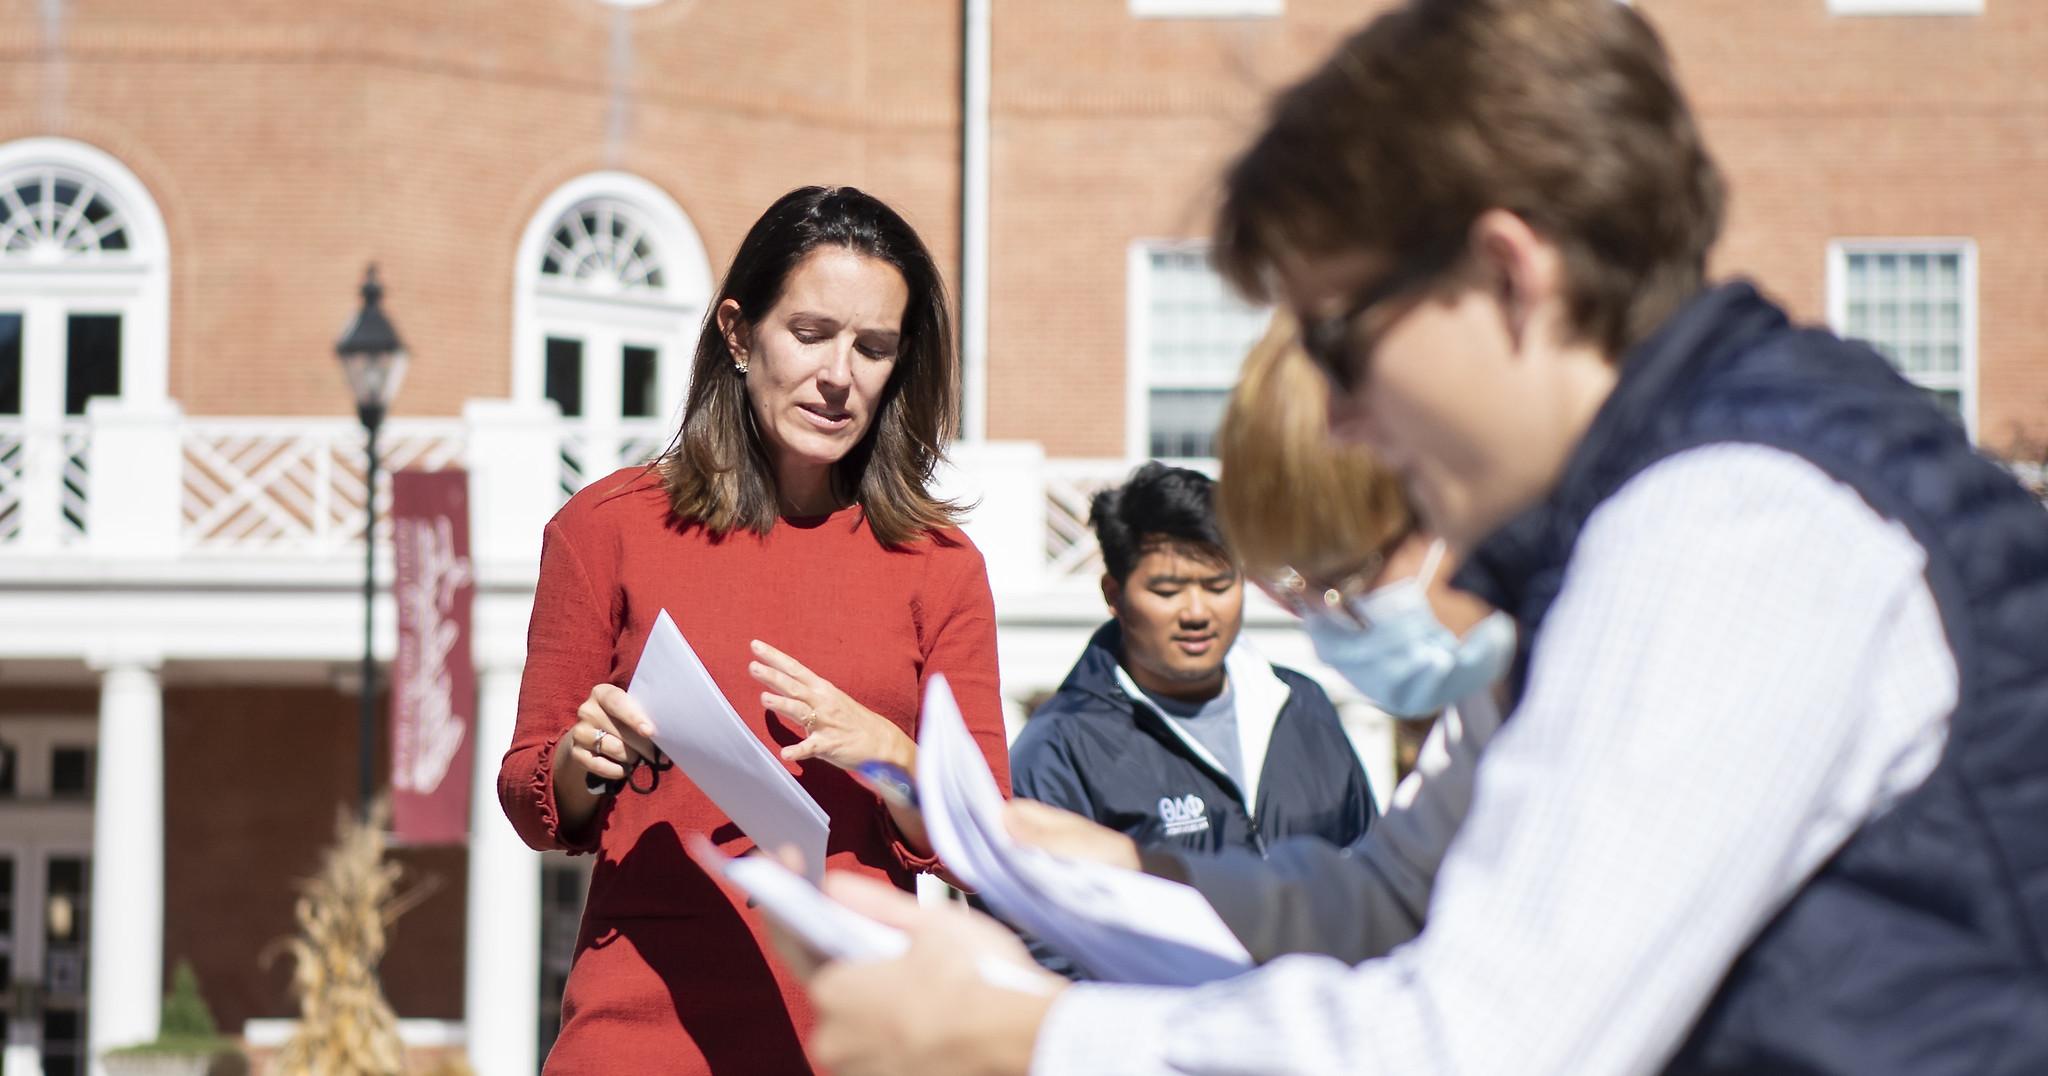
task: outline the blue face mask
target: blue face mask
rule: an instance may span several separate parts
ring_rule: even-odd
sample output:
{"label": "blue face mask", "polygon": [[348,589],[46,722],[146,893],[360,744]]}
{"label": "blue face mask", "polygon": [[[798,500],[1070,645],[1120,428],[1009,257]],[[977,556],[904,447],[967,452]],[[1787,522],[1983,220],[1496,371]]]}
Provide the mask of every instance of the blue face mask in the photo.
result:
{"label": "blue face mask", "polygon": [[1439,621],[1427,599],[1426,588],[1443,554],[1442,542],[1433,546],[1418,576],[1390,583],[1351,601],[1348,611],[1356,621],[1326,612],[1314,612],[1303,621],[1318,656],[1384,711],[1403,719],[1427,717],[1491,683],[1506,671],[1515,654],[1516,634],[1512,618],[1497,612],[1482,620],[1461,639]]}

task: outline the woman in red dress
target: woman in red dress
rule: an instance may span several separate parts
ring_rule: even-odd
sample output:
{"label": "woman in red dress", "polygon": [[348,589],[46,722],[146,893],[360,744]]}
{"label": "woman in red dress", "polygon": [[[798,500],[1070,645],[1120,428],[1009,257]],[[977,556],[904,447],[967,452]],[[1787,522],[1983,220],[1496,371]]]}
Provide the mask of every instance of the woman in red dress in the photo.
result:
{"label": "woman in red dress", "polygon": [[[546,527],[516,729],[500,770],[499,797],[512,824],[532,847],[597,855],[549,1072],[804,1073],[811,1016],[802,990],[771,960],[759,913],[735,903],[684,854],[682,835],[703,832],[730,855],[752,843],[651,745],[645,711],[624,691],[655,618],[666,609],[742,719],[799,771],[799,782],[830,815],[829,867],[884,876],[903,888],[934,863],[915,813],[895,813],[844,772],[869,758],[915,768],[915,720],[927,678],[943,672],[1001,784],[1007,787],[991,596],[980,554],[954,524],[959,511],[927,490],[958,413],[958,374],[940,274],[916,232],[885,204],[852,188],[807,188],[786,194],[753,226],[737,254],[699,337],[682,427],[672,447],[653,466],[622,470],[575,495]],[[587,790],[586,777],[627,783],[609,795]]]}

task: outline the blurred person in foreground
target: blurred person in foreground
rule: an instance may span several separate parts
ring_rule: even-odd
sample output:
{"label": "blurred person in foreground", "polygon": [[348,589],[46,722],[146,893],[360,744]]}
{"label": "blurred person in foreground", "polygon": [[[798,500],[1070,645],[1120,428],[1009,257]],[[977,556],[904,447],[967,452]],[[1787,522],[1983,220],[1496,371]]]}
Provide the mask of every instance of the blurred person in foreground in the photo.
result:
{"label": "blurred person in foreground", "polygon": [[[1035,712],[1011,748],[1014,793],[1074,813],[1129,836],[1139,846],[1199,853],[1238,848],[1256,857],[1271,843],[1306,834],[1341,847],[1365,837],[1378,811],[1368,779],[1326,693],[1308,676],[1270,664],[1242,638],[1244,579],[1218,525],[1214,481],[1198,472],[1153,461],[1138,467],[1125,483],[1094,495],[1090,517],[1105,563],[1099,586],[1112,618],[1096,631],[1057,693]],[[1083,975],[1086,962],[1039,950],[1040,963],[1064,974]]]}
{"label": "blurred person in foreground", "polygon": [[1379,17],[1276,103],[1265,129],[1229,172],[1215,241],[1219,265],[1248,295],[1275,297],[1302,321],[1304,346],[1333,385],[1332,430],[1365,443],[1402,478],[1426,525],[1464,559],[1455,582],[1512,615],[1520,631],[1505,723],[1481,759],[1469,815],[1444,857],[1421,934],[1385,957],[1356,964],[1298,955],[1196,990],[1046,982],[1041,994],[987,986],[979,962],[1024,959],[1017,943],[987,919],[925,912],[853,878],[831,881],[840,898],[911,933],[903,959],[817,970],[818,1048],[842,1076],[883,1072],[1210,1073],[2048,1072],[2048,543],[2048,516],[2005,470],[1974,453],[1964,432],[1868,347],[1797,326],[1748,284],[1707,285],[1704,265],[1722,219],[1723,187],[1657,38],[1638,9],[1606,0],[1411,0]]}
{"label": "blurred person in foreground", "polygon": [[887,204],[852,187],[803,187],[776,200],[743,239],[700,331],[681,428],[669,450],[651,465],[618,471],[576,494],[546,526],[515,731],[501,767],[499,797],[514,827],[532,847],[597,855],[563,1003],[562,1030],[546,1062],[547,1072],[804,1073],[811,1014],[801,987],[768,959],[760,915],[732,899],[683,852],[682,835],[701,832],[731,855],[752,847],[738,827],[654,748],[644,702],[626,691],[658,614],[667,611],[733,709],[829,815],[828,865],[904,889],[935,862],[916,811],[886,805],[845,772],[873,759],[915,770],[914,723],[928,678],[943,672],[999,783],[1006,775],[990,589],[979,552],[953,524],[959,510],[929,491],[934,465],[958,421],[958,368],[940,275],[919,235]]}

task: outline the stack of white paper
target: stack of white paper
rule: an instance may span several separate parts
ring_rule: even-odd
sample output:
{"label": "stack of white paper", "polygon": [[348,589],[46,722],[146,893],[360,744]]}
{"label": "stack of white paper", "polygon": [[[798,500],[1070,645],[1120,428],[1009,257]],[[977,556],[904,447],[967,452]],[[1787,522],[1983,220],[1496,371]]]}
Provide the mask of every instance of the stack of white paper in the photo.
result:
{"label": "stack of white paper", "polygon": [[[710,873],[720,874],[747,893],[769,916],[779,922],[815,953],[828,959],[854,962],[889,959],[902,955],[910,947],[907,933],[877,921],[829,898],[820,889],[763,854],[734,858],[725,856],[699,834],[686,838],[687,851]],[[977,962],[983,980],[1003,988],[1041,994],[1049,991],[1042,974],[1028,964],[1013,964],[990,956]]]}
{"label": "stack of white paper", "polygon": [[1191,985],[1233,975],[1251,966],[1249,954],[1199,892],[1179,883],[1138,872],[1060,857],[1014,842],[1003,825],[1001,795],[943,677],[935,675],[928,685],[921,719],[917,783],[924,821],[940,859],[999,913],[1103,980],[1156,985]]}
{"label": "stack of white paper", "polygon": [[740,718],[664,609],[652,627],[628,690],[654,723],[653,742],[759,847],[771,850],[794,844],[802,854],[807,875],[815,882],[823,878],[830,818],[777,757]]}

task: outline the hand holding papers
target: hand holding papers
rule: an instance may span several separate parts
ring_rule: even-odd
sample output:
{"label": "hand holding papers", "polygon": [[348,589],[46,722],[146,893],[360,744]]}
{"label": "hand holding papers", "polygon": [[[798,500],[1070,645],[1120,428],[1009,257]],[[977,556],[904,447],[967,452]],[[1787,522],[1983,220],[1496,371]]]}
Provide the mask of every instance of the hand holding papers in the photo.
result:
{"label": "hand holding papers", "polygon": [[759,847],[776,848],[791,844],[802,852],[806,874],[813,880],[822,879],[830,818],[738,715],[664,609],[652,627],[628,691],[654,723],[653,743]]}
{"label": "hand holding papers", "polygon": [[951,871],[975,888],[993,909],[1104,980],[1161,985],[1190,985],[1233,975],[1251,966],[1249,954],[1199,893],[1185,885],[1133,871],[1059,857],[1015,842],[1002,824],[1002,798],[942,676],[934,676],[927,687],[919,738],[918,793],[934,848]]}

